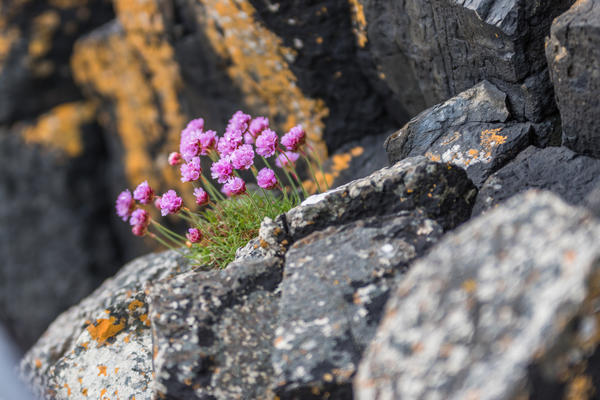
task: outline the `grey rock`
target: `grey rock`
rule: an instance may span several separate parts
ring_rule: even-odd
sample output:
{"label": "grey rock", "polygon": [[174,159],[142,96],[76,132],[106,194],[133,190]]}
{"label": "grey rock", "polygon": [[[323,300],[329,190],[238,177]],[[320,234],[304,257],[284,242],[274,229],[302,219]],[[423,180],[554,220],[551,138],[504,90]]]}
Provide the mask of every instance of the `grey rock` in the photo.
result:
{"label": "grey rock", "polygon": [[552,20],[572,5],[572,0],[556,0],[540,2],[524,2],[517,0],[411,0],[403,1],[359,0],[364,9],[368,46],[365,51],[369,53],[378,75],[392,92],[392,98],[412,115],[459,93],[485,79],[491,82],[508,95],[508,101],[517,119],[538,122],[556,110],[552,97],[552,89],[544,57],[544,38],[549,32]]}
{"label": "grey rock", "polygon": [[470,179],[479,187],[487,177],[530,143],[531,124],[510,121],[510,113],[506,104],[506,95],[489,82],[484,81],[454,97],[419,114],[400,130],[392,135],[386,140],[385,145],[390,162],[395,162],[410,156],[423,155],[434,161],[449,162],[465,169]]}
{"label": "grey rock", "polygon": [[157,398],[182,399],[232,399],[269,398],[268,383],[272,374],[270,358],[274,334],[273,326],[277,315],[279,294],[276,290],[282,276],[282,264],[279,257],[259,260],[248,260],[231,263],[224,271],[191,272],[153,284],[150,293],[151,301],[150,312],[155,350],[154,357],[154,377],[153,390]]}
{"label": "grey rock", "polygon": [[148,283],[189,271],[193,268],[185,259],[173,251],[160,254],[145,256],[125,265],[117,275],[109,279],[88,297],[59,316],[37,342],[25,355],[21,363],[21,374],[24,380],[32,385],[35,395],[44,399],[58,399],[112,396],[118,395],[122,398],[151,399],[151,392],[149,386],[152,380],[152,340],[145,287]]}
{"label": "grey rock", "polygon": [[333,225],[338,225],[373,216],[391,214],[404,210],[422,209],[427,217],[433,219],[445,229],[450,229],[469,218],[476,190],[464,171],[447,164],[433,162],[423,157],[413,157],[402,160],[390,167],[384,168],[362,179],[358,179],[340,187],[321,194],[311,196],[298,206],[286,213],[283,228],[292,242],[320,229]]}
{"label": "grey rock", "polygon": [[578,398],[589,398],[598,375],[598,285],[600,274],[600,250],[597,245],[600,235],[600,222],[583,209],[570,206],[549,192],[531,191],[515,197],[493,211],[471,221],[443,238],[426,256],[415,263],[390,297],[383,321],[360,366],[353,386],[358,399],[406,399],[410,398],[453,399],[477,398],[482,399],[528,398],[560,399],[572,392]]}
{"label": "grey rock", "polygon": [[600,4],[593,0],[577,1],[571,9],[555,20],[552,26],[551,35],[547,42],[546,53],[556,97],[562,120],[563,136],[563,144],[576,152],[600,158],[600,122],[598,118],[598,111],[600,107]]}
{"label": "grey rock", "polygon": [[294,244],[286,255],[284,277],[280,286],[281,296],[272,356],[274,392],[282,399],[328,398],[333,399],[352,398],[351,383],[362,353],[374,335],[395,277],[402,274],[412,260],[422,255],[426,249],[441,237],[443,230],[438,224],[427,218],[419,211],[403,211],[385,218],[374,217],[312,233]]}
{"label": "grey rock", "polygon": [[564,147],[550,147],[543,149],[530,146],[505,166],[489,177],[480,189],[473,210],[473,215],[479,214],[520,192],[530,189],[541,189],[551,191],[559,195],[570,204],[583,205],[586,198],[594,189],[600,185],[600,160],[580,155]]}

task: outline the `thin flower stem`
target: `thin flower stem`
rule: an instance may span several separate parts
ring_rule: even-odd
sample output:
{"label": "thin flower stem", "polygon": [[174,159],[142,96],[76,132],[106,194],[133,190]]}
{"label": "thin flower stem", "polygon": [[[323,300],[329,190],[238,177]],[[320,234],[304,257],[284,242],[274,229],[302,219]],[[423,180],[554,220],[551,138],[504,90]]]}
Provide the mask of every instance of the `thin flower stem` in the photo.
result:
{"label": "thin flower stem", "polygon": [[322,191],[320,184],[315,174],[313,169],[312,164],[304,151],[300,150],[300,152],[302,155],[307,164],[308,164],[311,175],[315,182],[319,193],[323,192]]}
{"label": "thin flower stem", "polygon": [[316,161],[323,178],[325,186],[326,186],[326,190],[330,190],[329,184],[327,181],[326,176],[321,163],[320,158],[316,153],[309,143],[306,143],[307,147],[310,151],[310,153],[314,156],[310,157],[312,158]]}
{"label": "thin flower stem", "polygon": [[[296,173],[295,164],[291,161],[287,155],[288,154],[279,147],[277,149],[280,153],[284,155],[284,156],[287,160],[290,167],[295,172],[291,172],[292,175],[298,183],[306,199],[308,196],[308,194],[302,183],[299,179]],[[286,168],[284,165],[283,169],[286,170]]]}
{"label": "thin flower stem", "polygon": [[185,245],[185,243],[187,239],[184,237],[178,234],[163,226],[159,223],[153,220],[152,219],[152,223],[157,229],[159,231],[166,237],[178,245]]}
{"label": "thin flower stem", "polygon": [[[274,213],[272,201],[270,197],[267,193],[263,188],[259,186],[265,198],[268,203],[269,208],[272,214]],[[257,168],[252,167],[251,170],[252,174],[254,175],[255,179],[257,182],[258,184],[258,175],[256,169]]]}
{"label": "thin flower stem", "polygon": [[[287,190],[284,188],[286,187],[281,186],[281,189],[283,193],[285,201],[289,201],[288,195],[287,194]],[[267,160],[266,158],[261,156],[261,157],[263,161],[269,169],[275,171],[271,166]],[[281,182],[281,179],[277,175],[278,182]]]}
{"label": "thin flower stem", "polygon": [[159,242],[160,243],[164,246],[172,250],[177,252],[179,254],[185,256],[185,254],[178,249],[170,245],[162,239],[157,235],[152,232],[149,232],[148,235]]}

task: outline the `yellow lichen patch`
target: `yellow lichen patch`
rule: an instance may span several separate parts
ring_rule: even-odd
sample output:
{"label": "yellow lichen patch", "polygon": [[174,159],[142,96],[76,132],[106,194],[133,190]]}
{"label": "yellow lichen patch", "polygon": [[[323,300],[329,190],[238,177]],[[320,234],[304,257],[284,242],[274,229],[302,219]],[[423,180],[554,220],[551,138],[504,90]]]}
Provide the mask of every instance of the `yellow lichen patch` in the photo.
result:
{"label": "yellow lichen patch", "polygon": [[368,40],[367,35],[367,23],[365,15],[363,6],[359,0],[348,0],[351,9],[351,13],[354,27],[353,26],[353,31],[356,37],[358,45],[364,48]]}
{"label": "yellow lichen patch", "polygon": [[472,279],[467,279],[469,280],[465,280],[462,284],[462,289],[468,293],[472,293],[476,290],[477,286],[477,283]]}
{"label": "yellow lichen patch", "polygon": [[112,316],[108,319],[103,318],[97,320],[95,324],[91,324],[87,326],[87,330],[89,333],[92,339],[96,341],[100,345],[105,343],[109,339],[117,334],[125,328],[125,322],[122,318],[117,325],[116,317]]}
{"label": "yellow lichen patch", "polygon": [[487,129],[482,131],[480,135],[480,143],[486,153],[486,157],[490,157],[492,153],[494,147],[495,147],[506,142],[508,136],[503,136],[498,134],[501,132],[502,128],[496,128],[494,129]]}
{"label": "yellow lichen patch", "polygon": [[71,394],[71,389],[68,384],[65,383],[63,386],[66,390],[67,388],[67,396],[70,396]]}
{"label": "yellow lichen patch", "polygon": [[99,371],[98,374],[98,376],[105,375],[103,376],[107,376],[107,366],[102,365],[98,365],[97,367]]}
{"label": "yellow lichen patch", "polygon": [[579,375],[573,379],[568,386],[566,395],[564,400],[582,400],[591,399],[594,392],[594,388],[593,383],[590,377],[585,375]]}
{"label": "yellow lichen patch", "polygon": [[[37,16],[33,19],[32,24],[31,36],[29,42],[28,49],[28,53],[30,57],[29,61],[33,64],[35,64],[35,59],[45,56],[51,48],[53,35],[56,30],[60,25],[61,19],[59,13],[55,10],[48,10]],[[36,68],[32,65],[34,73],[45,76],[52,72],[53,66],[50,70],[48,67],[48,61],[44,64],[42,64],[42,68]]]}
{"label": "yellow lichen patch", "polygon": [[37,121],[34,125],[27,127],[21,133],[26,143],[31,144],[39,144],[48,148],[58,150],[70,157],[74,157],[79,155],[83,152],[82,137],[82,126],[92,121],[95,114],[95,109],[90,103],[84,102],[74,102],[60,105],[39,117]]}
{"label": "yellow lichen patch", "polygon": [[13,45],[19,37],[19,30],[13,27],[5,29],[0,28],[0,72],[1,72],[5,61],[9,54],[11,50]]}
{"label": "yellow lichen patch", "polygon": [[298,124],[302,124],[306,131],[310,142],[322,159],[326,158],[326,147],[322,140],[324,125],[323,119],[330,113],[322,99],[312,99],[305,96],[297,85],[297,79],[291,70],[289,64],[297,56],[294,50],[283,46],[282,40],[255,19],[255,9],[248,0],[203,0],[204,14],[199,13],[199,20],[212,47],[222,58],[231,61],[226,72],[243,93],[245,103],[253,109],[275,120],[285,121],[282,127],[285,131]]}
{"label": "yellow lichen patch", "polygon": [[64,9],[85,6],[88,4],[88,0],[49,0],[49,4],[54,7]]}
{"label": "yellow lichen patch", "polygon": [[42,367],[42,363],[40,359],[35,359],[35,367],[38,369]]}
{"label": "yellow lichen patch", "polygon": [[440,162],[441,161],[441,157],[439,154],[435,154],[430,152],[426,152],[425,157],[426,157],[432,161],[436,162]]}
{"label": "yellow lichen patch", "polygon": [[144,303],[136,299],[129,304],[128,308],[130,312],[132,312],[136,310],[138,308],[144,305]]}
{"label": "yellow lichen patch", "polygon": [[350,155],[351,153],[352,157],[357,157],[363,154],[364,150],[365,149],[361,146],[356,146],[350,150]]}
{"label": "yellow lichen patch", "polygon": [[88,393],[88,389],[87,388],[83,388],[81,393],[85,396],[87,397]]}

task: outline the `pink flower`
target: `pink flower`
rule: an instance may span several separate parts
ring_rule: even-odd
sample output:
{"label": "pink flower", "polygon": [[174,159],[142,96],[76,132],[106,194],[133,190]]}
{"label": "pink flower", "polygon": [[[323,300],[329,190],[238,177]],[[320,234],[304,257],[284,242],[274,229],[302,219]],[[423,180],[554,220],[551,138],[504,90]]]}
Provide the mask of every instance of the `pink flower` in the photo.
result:
{"label": "pink flower", "polygon": [[244,132],[244,143],[247,144],[254,144],[255,142],[255,138],[250,132],[246,132],[245,134]]}
{"label": "pink flower", "polygon": [[154,205],[159,211],[161,208],[161,198],[160,196],[156,196],[154,201]]}
{"label": "pink flower", "polygon": [[194,157],[198,156],[200,151],[200,147],[196,136],[193,132],[188,135],[184,137],[183,133],[180,143],[180,153],[185,161],[190,161]]}
{"label": "pink flower", "polygon": [[168,190],[161,198],[160,205],[161,211],[161,215],[165,216],[169,214],[175,214],[180,211],[181,207],[182,207],[183,201],[181,197],[177,196],[177,193],[173,190]]}
{"label": "pink flower", "polygon": [[246,190],[245,182],[241,178],[237,177],[231,177],[224,185],[222,191],[228,196],[232,196],[241,194],[245,192]]}
{"label": "pink flower", "polygon": [[195,228],[189,228],[186,237],[191,243],[196,243],[201,241],[202,239],[202,234],[199,229]]}
{"label": "pink flower", "polygon": [[195,181],[199,179],[202,171],[200,159],[199,157],[193,157],[190,162],[186,164],[182,164],[180,168],[181,174],[182,175],[181,180],[182,182]]}
{"label": "pink flower", "polygon": [[239,131],[242,133],[248,129],[248,125],[251,119],[251,116],[242,112],[243,111],[237,111],[233,115],[229,121],[227,126],[226,131]]}
{"label": "pink flower", "polygon": [[147,226],[145,225],[134,225],[132,228],[132,233],[137,236],[143,236],[146,234]]}
{"label": "pink flower", "polygon": [[238,130],[227,130],[224,135],[219,141],[217,145],[217,149],[221,157],[225,157],[229,155],[242,144],[243,140],[243,136],[242,131]]}
{"label": "pink flower", "polygon": [[135,202],[130,191],[126,190],[121,192],[117,198],[115,205],[117,215],[122,218],[123,221],[127,221],[133,210],[135,206]]}
{"label": "pink flower", "polygon": [[217,179],[218,183],[225,183],[231,176],[233,172],[233,167],[228,159],[222,157],[221,159],[213,163],[211,167],[211,175],[213,179]]}
{"label": "pink flower", "polygon": [[147,226],[149,222],[149,215],[147,211],[141,208],[139,208],[132,212],[129,222],[132,226],[138,225],[142,225]]}
{"label": "pink flower", "polygon": [[289,151],[284,152],[278,155],[275,161],[275,164],[280,168],[284,168],[289,166],[293,167],[295,163],[298,159],[300,154]]}
{"label": "pink flower", "polygon": [[212,130],[208,130],[208,131],[200,133],[198,136],[198,140],[200,147],[200,155],[207,155],[209,150],[215,148],[217,143],[217,136],[216,132]]}
{"label": "pink flower", "polygon": [[242,169],[247,170],[253,165],[255,156],[254,151],[252,145],[244,144],[232,152],[230,159],[231,163],[235,169]]}
{"label": "pink flower", "polygon": [[178,165],[182,162],[182,158],[180,153],[176,152],[171,152],[168,157],[168,161],[169,165],[174,166]]}
{"label": "pink flower", "polygon": [[289,151],[297,151],[299,147],[305,143],[305,133],[301,126],[302,125],[298,125],[293,127],[290,131],[281,138],[281,144],[285,146]]}
{"label": "pink flower", "polygon": [[249,133],[255,138],[261,134],[265,129],[269,128],[269,122],[268,118],[264,117],[257,117],[251,121],[250,125],[248,129]]}
{"label": "pink flower", "polygon": [[276,133],[269,129],[265,129],[258,137],[256,140],[256,153],[264,157],[268,157],[272,156],[275,152],[277,146],[277,142],[278,138]]}
{"label": "pink flower", "polygon": [[277,179],[273,170],[265,167],[258,172],[257,177],[257,182],[260,187],[264,189],[270,189],[274,188],[277,184]]}
{"label": "pink flower", "polygon": [[137,186],[133,193],[133,198],[138,201],[142,204],[149,204],[153,201],[154,192],[152,188],[151,188],[146,180]]}
{"label": "pink flower", "polygon": [[201,206],[208,203],[209,201],[209,196],[207,192],[202,188],[195,188],[193,194],[196,198],[196,204]]}
{"label": "pink flower", "polygon": [[194,130],[198,130],[202,131],[204,128],[204,120],[201,118],[190,120],[186,127],[186,129]]}

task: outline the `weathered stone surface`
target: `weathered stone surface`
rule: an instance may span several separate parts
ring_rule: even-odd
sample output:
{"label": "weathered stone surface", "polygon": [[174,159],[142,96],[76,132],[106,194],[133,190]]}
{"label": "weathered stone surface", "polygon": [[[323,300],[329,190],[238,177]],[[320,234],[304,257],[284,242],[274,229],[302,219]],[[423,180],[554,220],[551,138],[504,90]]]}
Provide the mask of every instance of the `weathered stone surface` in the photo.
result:
{"label": "weathered stone surface", "polygon": [[474,87],[443,103],[421,113],[401,129],[386,140],[385,145],[391,163],[410,156],[423,155],[434,161],[449,162],[465,169],[476,186],[480,186],[489,175],[513,157],[530,142],[531,124],[511,121],[509,111],[506,104],[506,95],[486,80]]}
{"label": "weathered stone surface", "polygon": [[551,35],[547,42],[546,53],[556,97],[562,121],[563,135],[563,144],[579,153],[600,157],[600,121],[597,116],[600,108],[600,4],[593,0],[582,0],[576,2],[571,9],[555,20],[552,26]]}
{"label": "weathered stone surface", "polygon": [[405,211],[385,217],[374,217],[312,233],[294,244],[286,255],[284,276],[280,287],[281,297],[272,357],[274,390],[281,399],[334,398],[352,398],[351,381],[363,352],[373,336],[378,324],[394,278],[404,272],[411,261],[419,256],[442,235],[443,230],[437,223],[424,217],[421,211]]}
{"label": "weathered stone surface", "polygon": [[463,222],[470,216],[471,206],[476,190],[464,171],[447,164],[433,162],[423,157],[412,157],[403,160],[390,167],[386,167],[364,178],[359,179],[325,193],[311,196],[298,206],[286,213],[285,224],[279,227],[286,231],[292,242],[313,232],[332,225],[337,225],[372,216],[391,214],[404,210],[422,209],[427,217],[436,221],[445,229],[450,229]]}
{"label": "weathered stone surface", "polygon": [[276,290],[282,276],[282,264],[280,259],[270,258],[253,261],[248,260],[235,262],[222,271],[192,272],[156,283],[150,290],[153,342],[156,349],[153,362],[155,375],[153,387],[156,398],[183,399],[230,399],[269,398],[267,386],[272,374],[270,358],[274,335],[273,326],[277,314],[279,294]]}
{"label": "weathered stone surface", "polygon": [[520,192],[530,189],[542,189],[551,191],[559,195],[570,204],[582,205],[587,195],[600,185],[600,160],[580,155],[564,147],[550,147],[543,149],[530,146],[505,166],[489,177],[479,191],[472,214],[476,215],[490,208]]}
{"label": "weathered stone surface", "polygon": [[444,237],[426,256],[414,264],[390,297],[383,321],[360,366],[354,386],[358,399],[426,398],[441,399],[463,399],[474,397],[481,399],[526,398],[588,398],[598,377],[598,352],[600,253],[597,243],[600,236],[600,222],[582,209],[571,207],[550,193],[531,191],[514,198],[493,211],[470,222]]}
{"label": "weathered stone surface", "polygon": [[152,342],[145,286],[149,283],[188,271],[192,268],[184,258],[172,251],[140,258],[127,265],[114,277],[108,280],[92,294],[77,305],[60,315],[25,356],[21,363],[21,373],[24,379],[32,385],[36,395],[42,398],[57,399],[114,396],[124,398],[151,399],[149,385],[152,380]]}
{"label": "weathered stone surface", "polygon": [[369,40],[365,50],[371,57],[376,66],[373,80],[378,79],[386,83],[393,93],[391,97],[412,115],[468,89],[482,80],[488,80],[508,95],[509,106],[518,120],[539,121],[556,110],[552,97],[552,89],[544,56],[544,37],[548,35],[553,18],[561,14],[572,4],[573,0],[556,0],[541,2],[524,2],[517,0],[412,0],[404,1],[360,0],[365,20],[363,30]]}

